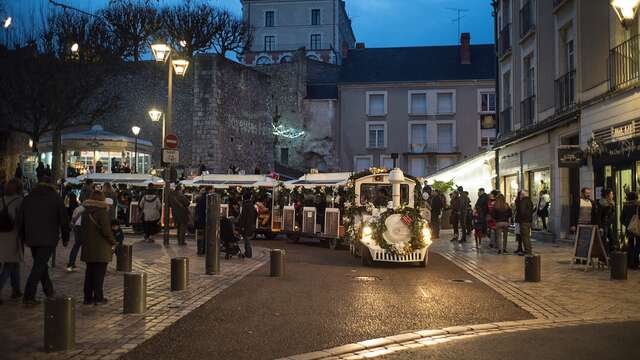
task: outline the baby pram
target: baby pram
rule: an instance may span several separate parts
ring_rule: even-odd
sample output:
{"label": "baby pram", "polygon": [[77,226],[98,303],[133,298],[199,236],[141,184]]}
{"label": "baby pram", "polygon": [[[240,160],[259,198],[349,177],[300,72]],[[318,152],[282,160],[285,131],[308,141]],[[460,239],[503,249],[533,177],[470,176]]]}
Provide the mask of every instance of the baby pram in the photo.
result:
{"label": "baby pram", "polygon": [[230,259],[235,256],[242,259],[245,257],[239,245],[240,238],[235,234],[234,227],[232,220],[228,218],[220,218],[220,228],[221,244],[222,250],[225,254],[225,259]]}

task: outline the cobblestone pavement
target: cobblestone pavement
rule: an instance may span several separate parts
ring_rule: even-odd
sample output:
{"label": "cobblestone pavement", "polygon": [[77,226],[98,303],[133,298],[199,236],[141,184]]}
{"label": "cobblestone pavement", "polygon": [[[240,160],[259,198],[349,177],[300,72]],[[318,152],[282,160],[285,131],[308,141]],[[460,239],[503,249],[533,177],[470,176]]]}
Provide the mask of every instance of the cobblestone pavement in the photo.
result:
{"label": "cobblestone pavement", "polygon": [[[192,240],[184,247],[178,246],[172,241],[172,245],[166,248],[157,242],[152,244],[141,242],[139,238],[129,236],[126,242],[133,244],[133,271],[147,273],[147,311],[143,314],[122,314],[123,284],[122,274],[115,272],[115,259],[109,266],[105,280],[105,295],[110,301],[104,306],[83,305],[82,289],[84,277],[84,263],[78,262],[78,272],[67,273],[64,267],[70,248],[58,247],[57,256],[58,266],[50,271],[56,294],[72,295],[76,301],[76,351],[44,354],[43,335],[44,305],[26,309],[17,301],[6,301],[0,308],[1,337],[0,352],[3,358],[16,359],[44,358],[67,359],[116,359],[194,310],[254,270],[265,264],[269,253],[264,249],[254,248],[254,258],[221,260],[221,275],[204,275],[204,258],[196,256],[195,244]],[[189,256],[189,290],[170,292],[170,258]],[[22,269],[22,285],[32,264],[28,258]],[[3,298],[8,299],[9,290],[5,285]]]}

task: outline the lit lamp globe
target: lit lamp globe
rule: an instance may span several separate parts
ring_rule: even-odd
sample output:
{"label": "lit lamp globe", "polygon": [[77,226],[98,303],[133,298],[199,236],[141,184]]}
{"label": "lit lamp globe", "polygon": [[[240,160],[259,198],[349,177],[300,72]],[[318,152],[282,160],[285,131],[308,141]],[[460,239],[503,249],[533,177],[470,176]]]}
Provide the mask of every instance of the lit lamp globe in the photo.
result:
{"label": "lit lamp globe", "polygon": [[638,10],[640,4],[640,0],[611,0],[610,3],[619,19],[622,23],[624,27],[625,26],[634,19]]}
{"label": "lit lamp globe", "polygon": [[176,59],[178,60],[173,60],[172,63],[174,70],[175,73],[180,76],[185,76],[189,64],[189,60],[180,59]]}
{"label": "lit lamp globe", "polygon": [[77,43],[73,43],[71,47],[71,51],[74,53],[78,52],[79,48],[79,44]]}
{"label": "lit lamp globe", "polygon": [[133,134],[136,136],[138,136],[141,130],[141,128],[137,126],[133,126],[131,129]]}
{"label": "lit lamp globe", "polygon": [[160,119],[162,115],[162,112],[156,109],[153,109],[148,112],[148,113],[150,117],[153,122],[158,122]]}
{"label": "lit lamp globe", "polygon": [[171,49],[168,45],[160,43],[156,43],[151,45],[152,52],[154,59],[158,62],[165,62],[168,58],[170,54],[171,50]]}

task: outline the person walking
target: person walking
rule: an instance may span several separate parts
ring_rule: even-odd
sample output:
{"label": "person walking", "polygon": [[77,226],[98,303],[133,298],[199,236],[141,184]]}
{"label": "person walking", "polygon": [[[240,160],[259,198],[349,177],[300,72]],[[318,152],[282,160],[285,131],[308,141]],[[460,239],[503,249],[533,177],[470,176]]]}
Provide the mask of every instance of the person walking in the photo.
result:
{"label": "person walking", "polygon": [[[0,295],[7,279],[9,278],[12,290],[11,299],[18,299],[23,295],[20,289],[20,264],[23,260],[23,247],[17,232],[16,221],[19,210],[22,204],[22,183],[20,179],[15,178],[8,181],[4,186],[4,192],[0,204]],[[0,298],[0,305],[2,301]]]}
{"label": "person walking", "polygon": [[621,216],[621,222],[625,228],[627,239],[627,245],[628,265],[629,269],[638,269],[640,264],[640,234],[635,234],[629,230],[632,220],[635,215],[640,220],[640,200],[639,200],[636,192],[629,192],[626,196],[626,203],[624,204]]}
{"label": "person walking", "polygon": [[485,188],[478,188],[478,198],[474,206],[475,211],[476,210],[482,226],[482,236],[488,236],[487,227],[487,220],[488,208],[489,196],[485,192]]}
{"label": "person walking", "polygon": [[460,211],[460,199],[458,191],[455,190],[451,193],[450,198],[451,211],[450,218],[450,222],[452,226],[453,230],[453,238],[450,240],[453,242],[458,241],[459,233]]}
{"label": "person walking", "polygon": [[614,229],[613,227],[616,220],[616,210],[613,198],[613,191],[610,189],[602,189],[601,197],[598,202],[598,225],[602,232],[602,238],[605,248],[609,254],[616,248],[617,241]]}
{"label": "person walking", "polygon": [[113,186],[109,182],[105,182],[103,188],[103,192],[106,199],[110,199],[112,201],[107,201],[107,203],[111,202],[111,203],[108,210],[109,219],[116,219],[117,203],[118,201],[117,194],[114,190]]}
{"label": "person walking", "polygon": [[431,218],[430,226],[432,233],[432,239],[439,239],[440,227],[440,218],[444,205],[440,194],[438,190],[434,189],[430,192],[429,200],[431,207]]}
{"label": "person walking", "polygon": [[243,193],[243,200],[240,214],[238,220],[238,225],[241,230],[242,228],[242,234],[244,239],[245,249],[245,256],[250,259],[252,256],[251,240],[255,234],[257,214],[257,211],[254,204],[250,190]]}
{"label": "person walking", "polygon": [[162,204],[157,194],[155,194],[150,184],[146,193],[141,200],[138,205],[140,211],[143,224],[145,241],[154,242],[153,235],[155,234],[158,223],[161,217],[162,208]]}
{"label": "person walking", "polygon": [[55,187],[49,183],[49,178],[43,177],[41,182],[36,185],[28,196],[24,198],[23,203],[16,220],[18,235],[30,249],[33,259],[33,264],[25,286],[23,302],[26,306],[33,306],[40,303],[35,299],[38,281],[42,284],[43,291],[48,298],[54,296],[54,289],[48,271],[48,262],[55,250],[61,237],[63,246],[68,246],[69,238],[70,224],[63,201],[57,193]]}
{"label": "person walking", "polygon": [[105,196],[103,192],[96,190],[90,196],[88,200],[83,203],[85,209],[82,215],[82,223],[80,232],[83,240],[83,244],[81,252],[81,260],[86,263],[86,267],[84,283],[84,305],[92,304],[99,305],[107,303],[108,300],[104,297],[103,288],[107,265],[111,261],[114,247],[117,243],[111,228],[111,223],[109,219],[109,206],[105,200]]}
{"label": "person walking", "polygon": [[75,271],[76,267],[76,259],[82,245],[81,229],[82,221],[82,215],[85,209],[85,203],[89,200],[87,199],[84,203],[80,205],[75,208],[71,215],[71,225],[74,237],[74,244],[70,252],[66,270],[67,272],[71,272]]}
{"label": "person walking", "polygon": [[488,194],[487,213],[486,219],[487,225],[487,232],[488,232],[487,236],[489,237],[491,246],[500,249],[499,239],[496,232],[496,222],[492,214],[493,209],[495,205],[497,194],[498,196],[499,192],[495,190],[493,190]]}
{"label": "person walking", "polygon": [[524,190],[519,193],[519,201],[517,202],[515,220],[519,225],[521,238],[524,248],[524,252],[527,256],[532,254],[532,247],[530,238],[531,234],[531,226],[533,217],[534,207],[527,191]]}
{"label": "person walking", "polygon": [[18,162],[16,168],[14,175],[14,179],[15,178],[21,181],[23,177],[22,163]]}
{"label": "person walking", "polygon": [[189,210],[189,206],[190,202],[186,196],[184,195],[180,186],[177,186],[175,190],[170,193],[169,201],[172,211],[174,223],[176,224],[177,230],[178,245],[186,245],[186,241],[185,239],[190,217]]}
{"label": "person walking", "polygon": [[43,179],[46,175],[46,170],[44,165],[42,161],[38,161],[38,165],[36,168],[36,176],[38,183],[41,183]]}
{"label": "person walking", "polygon": [[[512,209],[507,203],[504,195],[498,194],[495,199],[491,213],[491,217],[495,220],[496,241],[496,245],[498,249],[498,254],[507,253],[507,246],[509,222],[512,215]],[[502,240],[502,248],[500,242],[501,238]]]}
{"label": "person walking", "polygon": [[89,197],[93,190],[93,180],[89,179],[86,179],[82,187],[80,192],[79,199],[80,203],[84,202]]}
{"label": "person walking", "polygon": [[469,226],[470,226],[468,213],[470,209],[470,201],[467,192],[464,191],[463,187],[458,187],[458,192],[460,195],[460,220],[461,236],[460,243],[466,242],[466,238],[469,231],[468,230]]}
{"label": "person walking", "polygon": [[545,189],[540,191],[537,209],[537,214],[542,223],[543,230],[548,232],[547,221],[549,215],[550,201],[551,203],[549,192]]}

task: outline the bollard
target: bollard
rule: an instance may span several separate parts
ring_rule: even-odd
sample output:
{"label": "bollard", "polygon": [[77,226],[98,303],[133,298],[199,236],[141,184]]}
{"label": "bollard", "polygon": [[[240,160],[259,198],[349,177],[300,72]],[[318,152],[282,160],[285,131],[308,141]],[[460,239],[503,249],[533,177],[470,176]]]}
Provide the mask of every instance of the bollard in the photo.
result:
{"label": "bollard", "polygon": [[147,281],[145,273],[140,273],[126,272],[124,275],[124,286],[123,309],[123,313],[128,314],[128,313],[137,314],[144,313],[146,310],[146,291]]}
{"label": "bollard", "polygon": [[270,276],[275,277],[280,277],[284,275],[284,250],[278,249],[271,249],[270,254]]}
{"label": "bollard", "polygon": [[132,249],[133,249],[132,245],[121,244],[116,247],[116,270],[124,272],[132,272]]}
{"label": "bollard", "polygon": [[75,346],[75,303],[73,298],[69,296],[60,296],[62,297],[46,298],[44,310],[45,311],[44,328],[44,346],[46,352],[74,350]]}
{"label": "bollard", "polygon": [[524,261],[525,269],[525,282],[539,282],[541,277],[541,260],[540,255],[525,255]]}
{"label": "bollard", "polygon": [[210,194],[207,197],[206,210],[205,245],[205,273],[209,275],[220,273],[220,233],[219,229],[220,223],[220,200],[218,194]]}
{"label": "bollard", "polygon": [[611,268],[610,279],[615,280],[627,280],[627,273],[628,263],[627,252],[621,251],[613,251],[611,253],[610,264]]}
{"label": "bollard", "polygon": [[171,258],[171,291],[177,291],[186,290],[188,286],[189,264],[189,259],[186,257],[180,257],[176,258]]}

